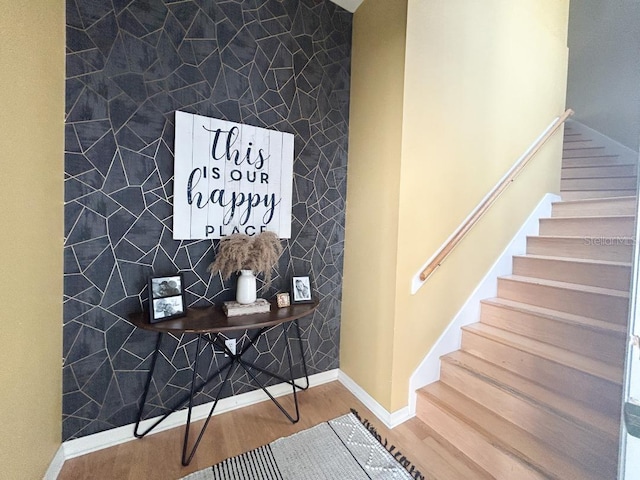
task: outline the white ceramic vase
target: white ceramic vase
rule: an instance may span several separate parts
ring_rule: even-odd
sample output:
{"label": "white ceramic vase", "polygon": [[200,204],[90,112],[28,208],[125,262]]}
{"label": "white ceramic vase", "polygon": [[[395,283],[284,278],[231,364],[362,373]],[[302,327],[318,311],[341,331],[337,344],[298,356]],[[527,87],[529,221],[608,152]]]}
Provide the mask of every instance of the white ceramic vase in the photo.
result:
{"label": "white ceramic vase", "polygon": [[241,304],[250,304],[256,301],[257,296],[256,287],[256,278],[251,270],[241,270],[240,275],[237,280],[236,297],[236,301]]}

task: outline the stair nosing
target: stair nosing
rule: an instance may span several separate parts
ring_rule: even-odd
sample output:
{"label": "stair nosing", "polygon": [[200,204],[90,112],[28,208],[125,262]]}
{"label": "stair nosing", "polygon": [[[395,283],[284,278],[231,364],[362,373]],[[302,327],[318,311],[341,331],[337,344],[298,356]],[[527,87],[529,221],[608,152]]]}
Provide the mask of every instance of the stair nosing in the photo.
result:
{"label": "stair nosing", "polygon": [[625,262],[609,260],[605,260],[571,257],[563,257],[547,255],[531,254],[517,254],[512,256],[512,258],[529,258],[546,260],[570,263],[591,264],[606,266],[623,267],[632,267],[632,262]]}
{"label": "stair nosing", "polygon": [[567,151],[584,150],[605,150],[606,147],[597,145],[592,145],[594,146],[590,146],[575,148],[569,149],[563,148],[563,151]]}
{"label": "stair nosing", "polygon": [[570,240],[581,239],[584,237],[582,236],[578,236],[558,235],[528,235],[527,238],[531,238],[552,239],[568,239]]}
{"label": "stair nosing", "polygon": [[[589,177],[567,178],[561,180],[601,180],[624,179],[631,179],[637,176],[635,175],[617,175],[613,176],[597,176]],[[562,167],[565,168],[590,168],[588,167]],[[591,166],[597,168],[603,168],[603,166]]]}
{"label": "stair nosing", "polygon": [[622,196],[618,197],[612,197],[594,198],[574,200],[563,200],[552,202],[552,205],[570,204],[583,203],[608,202],[618,201],[623,200],[636,200],[636,196]]}
{"label": "stair nosing", "polygon": [[[618,154],[606,154],[604,155],[590,155],[579,157],[564,157],[563,155],[563,159],[574,159],[595,158],[618,158],[621,156]],[[580,150],[578,149],[574,149],[574,151],[576,150]]]}
{"label": "stair nosing", "polygon": [[635,215],[598,215],[578,216],[572,215],[574,216],[550,217],[540,218],[541,221],[547,221],[547,220],[555,222],[565,220],[571,220],[586,221],[590,220],[594,221],[606,219],[635,219]]}
{"label": "stair nosing", "polygon": [[[636,163],[610,163],[602,165],[564,165],[560,167],[563,171],[566,168],[598,168],[621,167],[636,167],[639,165]],[[626,175],[620,175],[620,178],[624,178],[629,177]],[[617,178],[616,176],[611,178]],[[636,175],[631,175],[634,176]]]}

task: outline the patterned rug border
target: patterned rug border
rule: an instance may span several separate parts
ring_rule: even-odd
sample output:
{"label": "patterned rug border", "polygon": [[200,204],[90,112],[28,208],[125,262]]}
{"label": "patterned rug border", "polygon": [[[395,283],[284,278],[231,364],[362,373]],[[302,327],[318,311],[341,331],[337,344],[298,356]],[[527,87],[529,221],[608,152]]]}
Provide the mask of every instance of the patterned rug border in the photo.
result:
{"label": "patterned rug border", "polygon": [[425,478],[421,472],[400,450],[396,450],[396,446],[393,444],[389,444],[387,438],[380,435],[377,430],[367,419],[363,419],[355,409],[351,408],[350,411],[379,443],[383,447],[389,452],[400,465],[404,467],[407,472],[416,480],[425,480]]}
{"label": "patterned rug border", "polygon": [[[337,436],[333,437],[353,456],[355,452],[345,443],[344,430],[340,434],[336,427],[349,424],[347,420],[350,415],[352,425],[360,425],[362,435],[368,436],[371,445],[378,445],[379,451],[389,455],[388,461],[396,463],[396,472],[405,472],[404,475],[415,480],[425,480],[424,476],[405,455],[385,438],[380,435],[377,430],[367,419],[363,419],[355,409],[351,408],[349,413],[324,422],[289,436],[280,438],[270,443],[229,458],[181,478],[181,480],[247,479],[266,479],[281,480],[285,478],[291,478],[291,470],[286,471],[292,464],[286,461],[286,456],[282,457],[282,450],[278,448],[279,454],[274,455],[273,446],[293,437],[308,434],[325,425]],[[354,456],[352,457],[369,478],[387,478],[376,475],[372,477],[367,472],[367,468]],[[283,461],[284,472],[280,470],[278,458]],[[297,455],[305,455],[304,449],[292,454]],[[337,478],[334,472],[327,472],[330,478]],[[356,441],[355,445],[366,445]],[[393,474],[390,478],[400,478]],[[348,475],[344,478],[357,478]],[[319,478],[306,476],[305,478]],[[340,421],[347,421],[346,424]]]}

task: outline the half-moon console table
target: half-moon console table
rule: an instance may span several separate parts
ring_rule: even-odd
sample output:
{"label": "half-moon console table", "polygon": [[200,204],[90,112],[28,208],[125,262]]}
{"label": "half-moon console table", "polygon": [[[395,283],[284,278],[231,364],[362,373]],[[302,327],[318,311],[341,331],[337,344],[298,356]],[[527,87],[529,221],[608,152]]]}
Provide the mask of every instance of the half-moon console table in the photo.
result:
{"label": "half-moon console table", "polygon": [[[185,467],[191,462],[216,407],[223,388],[231,378],[231,374],[239,367],[245,370],[250,378],[260,387],[291,422],[296,423],[299,419],[299,411],[296,391],[308,389],[309,381],[302,345],[298,320],[314,311],[318,304],[317,300],[308,304],[295,304],[288,307],[280,308],[272,301],[270,312],[266,313],[227,317],[219,307],[189,308],[185,317],[150,324],[147,312],[140,312],[129,315],[129,319],[136,327],[157,333],[157,339],[139,410],[134,432],[135,437],[142,438],[150,432],[172,413],[188,405],[187,418],[183,444],[182,463]],[[162,416],[143,432],[138,432],[162,340],[163,334],[172,334],[178,336],[185,333],[197,334],[197,343],[189,394],[178,401],[177,405]],[[261,335],[279,325],[283,330],[285,341],[285,351],[289,368],[289,379],[264,369],[254,363],[243,358],[244,354],[255,345]],[[192,448],[188,451],[190,427],[194,396],[215,379],[223,375],[223,381],[215,392],[213,404],[202,428]],[[217,348],[218,353],[225,353],[228,357],[227,361],[200,384],[196,385],[198,366],[202,342],[206,342]],[[289,413],[256,377],[254,370],[292,386],[295,408],[295,416]],[[292,368],[292,358],[288,331],[291,324],[295,325],[295,333],[299,344],[304,376],[307,384],[303,387],[295,383]],[[231,352],[219,335],[233,332],[253,330],[238,354]]]}

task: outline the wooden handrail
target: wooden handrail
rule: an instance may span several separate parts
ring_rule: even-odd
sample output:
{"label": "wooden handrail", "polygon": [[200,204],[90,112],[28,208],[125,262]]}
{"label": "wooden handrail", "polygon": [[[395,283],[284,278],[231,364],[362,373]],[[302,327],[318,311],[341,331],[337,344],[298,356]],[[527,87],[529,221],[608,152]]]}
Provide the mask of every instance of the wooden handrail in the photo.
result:
{"label": "wooden handrail", "polygon": [[424,282],[441,264],[497,199],[505,189],[509,186],[528,163],[548,140],[569,117],[574,113],[572,109],[567,109],[562,115],[554,120],[547,128],[535,143],[528,149],[522,157],[476,208],[472,213],[458,228],[445,244],[440,248],[431,261],[420,274],[420,280]]}

